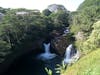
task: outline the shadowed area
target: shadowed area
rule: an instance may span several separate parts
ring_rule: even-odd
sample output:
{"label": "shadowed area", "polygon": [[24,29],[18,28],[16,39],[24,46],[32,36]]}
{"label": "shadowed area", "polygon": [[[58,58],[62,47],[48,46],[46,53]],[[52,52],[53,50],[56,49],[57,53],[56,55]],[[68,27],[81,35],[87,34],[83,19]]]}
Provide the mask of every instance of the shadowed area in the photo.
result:
{"label": "shadowed area", "polygon": [[47,75],[44,69],[44,65],[42,61],[37,60],[34,58],[32,57],[34,57],[32,53],[28,53],[28,54],[21,56],[18,60],[17,58],[9,68],[7,72],[6,71],[4,75],[41,75],[42,72],[42,75]]}
{"label": "shadowed area", "polygon": [[60,75],[55,73],[56,71],[55,70],[56,64],[60,64],[61,62],[61,58],[57,56],[57,57],[51,60],[49,60],[46,62],[40,61],[42,60],[37,60],[35,56],[34,56],[32,52],[27,54],[26,54],[22,56],[18,59],[14,60],[13,64],[11,64],[11,65],[8,69],[3,75],[47,75],[46,70],[45,72],[45,67],[47,67],[52,70],[53,70],[53,75]]}

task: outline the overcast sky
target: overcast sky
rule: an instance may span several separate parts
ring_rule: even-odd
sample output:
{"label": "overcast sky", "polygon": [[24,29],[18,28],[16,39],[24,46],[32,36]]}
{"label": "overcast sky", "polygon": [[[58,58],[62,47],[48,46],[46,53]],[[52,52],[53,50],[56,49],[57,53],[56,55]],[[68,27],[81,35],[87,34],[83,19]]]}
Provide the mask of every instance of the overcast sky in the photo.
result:
{"label": "overcast sky", "polygon": [[65,6],[67,10],[68,9],[70,11],[75,11],[79,5],[79,4],[83,2],[85,0],[0,0],[0,7],[9,8],[22,8],[33,9],[37,9],[41,10],[46,9],[48,5],[53,4],[61,4]]}

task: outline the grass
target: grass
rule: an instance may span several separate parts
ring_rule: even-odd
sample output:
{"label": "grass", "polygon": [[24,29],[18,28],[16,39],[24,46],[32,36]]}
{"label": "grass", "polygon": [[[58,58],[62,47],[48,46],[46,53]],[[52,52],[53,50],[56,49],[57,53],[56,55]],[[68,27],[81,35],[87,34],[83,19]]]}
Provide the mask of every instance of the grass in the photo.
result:
{"label": "grass", "polygon": [[94,51],[81,58],[79,61],[70,67],[62,74],[60,75],[100,75],[100,49],[98,49]]}

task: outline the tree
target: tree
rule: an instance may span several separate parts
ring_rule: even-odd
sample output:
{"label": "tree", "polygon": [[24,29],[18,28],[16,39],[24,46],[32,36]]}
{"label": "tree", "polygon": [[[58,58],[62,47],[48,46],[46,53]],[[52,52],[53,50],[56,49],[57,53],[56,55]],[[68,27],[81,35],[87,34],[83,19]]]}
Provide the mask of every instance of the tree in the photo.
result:
{"label": "tree", "polygon": [[[90,40],[90,37],[94,30],[93,25],[94,23],[100,20],[100,14],[99,16],[100,10],[100,3],[99,5],[100,1],[98,0],[85,0],[79,7],[77,11],[78,12],[73,12],[72,15],[72,21],[70,27],[71,32],[72,32],[76,35],[78,35],[79,32],[82,32],[83,39],[82,37],[83,40],[77,39],[76,44],[77,48],[82,51],[88,53],[86,52],[90,52],[87,50],[91,50],[90,51],[94,49],[95,48],[97,48],[97,45],[95,44],[93,44],[93,40],[95,40],[93,38],[95,35],[92,36]],[[96,41],[96,36],[95,39]]]}
{"label": "tree", "polygon": [[64,28],[69,26],[70,14],[70,12],[66,11],[68,12],[63,11],[59,11],[57,12],[55,14],[55,12],[50,15],[51,18],[54,22],[55,27],[59,30],[60,28],[60,30]]}
{"label": "tree", "polygon": [[97,48],[100,48],[99,45],[100,47],[100,28],[99,30],[100,26],[100,21],[97,21],[97,22],[93,24],[93,30],[86,42],[83,43],[83,49],[89,50],[93,50]]}
{"label": "tree", "polygon": [[71,30],[72,32],[77,33],[79,31],[81,31],[85,33],[86,35],[86,37],[88,37],[92,30],[92,27],[93,23],[94,23],[100,19],[100,14],[99,16],[100,10],[99,12],[100,8],[100,7],[91,6],[89,7],[82,9],[84,10],[78,11],[77,10],[77,14],[76,14],[72,17],[72,21]]}
{"label": "tree", "polygon": [[50,12],[49,9],[45,9],[44,11],[43,9],[43,13],[42,11],[43,15],[48,16],[51,14],[51,10]]}
{"label": "tree", "polygon": [[[36,40],[40,38],[43,38],[45,33],[44,32],[46,28],[45,21],[45,19],[40,15],[42,14],[38,14],[32,11],[24,11],[28,13],[23,14],[16,14],[17,12],[17,10],[12,10],[10,11],[4,16],[3,20],[0,25],[1,30],[0,31],[2,36],[1,38],[6,42],[9,44],[10,44],[11,48],[10,48],[12,51],[16,49],[19,50],[20,50],[20,47],[27,48],[29,48],[30,45],[32,45],[32,43]],[[20,12],[22,12],[21,9]],[[19,13],[19,10],[18,11]]]}
{"label": "tree", "polygon": [[0,13],[6,14],[9,10],[10,12],[10,8],[4,8],[0,7]]}
{"label": "tree", "polygon": [[78,10],[83,10],[85,8],[93,6],[98,7],[100,7],[100,0],[83,0],[85,1],[81,4],[80,5],[78,8]]}

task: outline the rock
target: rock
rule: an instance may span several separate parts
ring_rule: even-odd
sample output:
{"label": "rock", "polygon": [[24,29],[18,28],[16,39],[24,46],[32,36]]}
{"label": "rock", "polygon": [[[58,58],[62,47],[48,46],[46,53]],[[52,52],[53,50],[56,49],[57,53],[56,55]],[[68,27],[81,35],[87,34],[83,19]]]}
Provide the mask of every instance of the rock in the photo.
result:
{"label": "rock", "polygon": [[49,11],[54,12],[55,12],[55,13],[59,11],[59,10],[66,11],[66,9],[63,5],[51,4],[53,5],[49,5],[47,9],[49,9]]}
{"label": "rock", "polygon": [[60,54],[58,55],[63,56],[66,50],[66,47],[71,43],[70,40],[66,40],[68,39],[64,36],[59,36],[61,37],[56,37],[55,39],[51,41],[51,46],[56,50],[57,54]]}
{"label": "rock", "polygon": [[84,40],[85,38],[84,33],[83,32],[79,32],[75,35],[77,41],[78,40]]}

